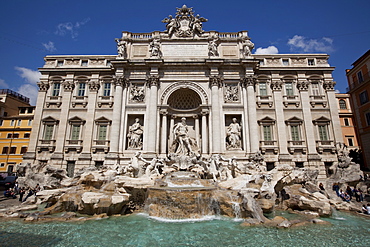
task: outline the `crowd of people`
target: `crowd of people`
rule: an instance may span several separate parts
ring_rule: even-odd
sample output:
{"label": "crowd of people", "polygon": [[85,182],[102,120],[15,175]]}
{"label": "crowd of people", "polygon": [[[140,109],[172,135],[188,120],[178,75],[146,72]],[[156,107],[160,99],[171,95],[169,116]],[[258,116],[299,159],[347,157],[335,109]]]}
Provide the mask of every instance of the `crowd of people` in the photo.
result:
{"label": "crowd of people", "polygon": [[[20,203],[21,202],[24,202],[30,197],[34,195],[36,196],[36,193],[41,189],[39,184],[36,185],[36,187],[32,188],[19,187],[19,185],[17,181],[14,185],[14,187],[7,188],[4,192],[4,197],[16,199],[18,195]],[[23,198],[25,194],[26,196],[27,197]]]}
{"label": "crowd of people", "polygon": [[358,202],[363,202],[364,200],[364,198],[362,190],[359,188],[354,187],[353,189],[349,186],[346,187],[345,191],[343,191],[340,187],[338,183],[334,183],[333,185],[333,189],[336,193],[338,197],[340,197],[343,201],[350,202],[354,196],[357,203]]}

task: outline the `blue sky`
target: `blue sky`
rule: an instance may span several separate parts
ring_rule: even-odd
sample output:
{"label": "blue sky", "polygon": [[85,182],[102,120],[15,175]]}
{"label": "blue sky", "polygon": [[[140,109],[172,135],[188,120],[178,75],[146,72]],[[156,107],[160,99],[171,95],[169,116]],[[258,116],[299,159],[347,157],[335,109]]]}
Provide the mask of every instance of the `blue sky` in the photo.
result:
{"label": "blue sky", "polygon": [[204,31],[214,30],[222,32],[235,32],[247,29],[256,48],[253,52],[264,53],[326,53],[330,55],[329,64],[337,68],[333,74],[337,91],[346,92],[347,83],[344,70],[351,67],[352,63],[370,48],[370,0],[313,0],[309,1],[293,0],[266,0],[254,1],[242,0],[214,1],[174,0],[141,1],[107,0],[103,1],[89,0],[38,0],[34,1],[16,0],[0,0],[0,88],[9,88],[31,98],[31,103],[35,104],[37,92],[38,68],[44,65],[43,57],[47,55],[79,55],[83,54],[100,55],[111,55],[116,54],[115,38],[121,37],[121,31],[142,32],[163,31],[166,25],[160,21],[169,15],[174,15],[177,8],[185,4],[209,21],[203,24]]}

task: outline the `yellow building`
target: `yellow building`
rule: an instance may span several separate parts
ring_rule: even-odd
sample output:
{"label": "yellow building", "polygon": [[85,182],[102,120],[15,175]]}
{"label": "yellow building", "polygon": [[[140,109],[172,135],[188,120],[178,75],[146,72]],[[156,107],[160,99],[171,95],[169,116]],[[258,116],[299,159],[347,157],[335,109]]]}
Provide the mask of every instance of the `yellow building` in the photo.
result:
{"label": "yellow building", "polygon": [[29,99],[11,90],[0,90],[0,172],[2,176],[12,174],[15,170],[16,165],[21,163],[23,154],[27,151],[31,131],[34,112],[35,107],[29,104]]}

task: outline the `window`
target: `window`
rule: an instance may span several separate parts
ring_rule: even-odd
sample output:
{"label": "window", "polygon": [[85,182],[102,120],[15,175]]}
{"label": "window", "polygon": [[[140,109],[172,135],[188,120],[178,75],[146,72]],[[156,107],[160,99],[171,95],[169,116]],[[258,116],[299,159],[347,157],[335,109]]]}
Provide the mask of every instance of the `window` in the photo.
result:
{"label": "window", "polygon": [[74,124],[73,126],[72,124],[71,133],[71,140],[79,140],[80,130],[80,126],[82,126],[78,124]]}
{"label": "window", "polygon": [[2,154],[8,154],[9,148],[10,147],[3,147],[2,152]]}
{"label": "window", "polygon": [[21,147],[21,149],[20,153],[23,154],[27,152],[27,147]]}
{"label": "window", "polygon": [[9,154],[10,153],[11,154],[15,154],[16,152],[17,147],[11,147],[10,150]]}
{"label": "window", "polygon": [[367,126],[370,126],[370,112],[368,112],[365,114]]}
{"label": "window", "polygon": [[315,60],[313,59],[308,59],[308,66],[314,66],[315,64]]}
{"label": "window", "polygon": [[295,167],[300,168],[304,168],[304,162],[295,162]]}
{"label": "window", "polygon": [[31,114],[33,113],[34,109],[33,107],[29,107],[28,109],[28,113]]}
{"label": "window", "polygon": [[84,67],[88,66],[88,60],[82,60],[81,66],[86,66]]}
{"label": "window", "polygon": [[3,126],[3,119],[0,119],[0,126]]}
{"label": "window", "polygon": [[1,163],[0,166],[1,167],[5,167],[5,163]]}
{"label": "window", "polygon": [[362,71],[358,71],[360,72],[357,72],[357,76],[359,83],[362,83],[364,81],[362,73]]}
{"label": "window", "polygon": [[19,133],[14,133],[13,136],[13,138],[19,138]]}
{"label": "window", "polygon": [[26,114],[26,109],[28,109],[23,107],[21,108],[20,109],[20,113],[24,114],[25,112]]}
{"label": "window", "polygon": [[346,136],[347,141],[347,145],[353,147],[354,145],[354,136]]}
{"label": "window", "polygon": [[14,126],[15,122],[14,118],[12,121],[11,119],[10,126]]}
{"label": "window", "polygon": [[289,64],[289,59],[282,59],[282,62],[284,66],[288,66]]}
{"label": "window", "polygon": [[32,119],[29,119],[28,122],[28,126],[32,126]]}
{"label": "window", "polygon": [[60,83],[54,83],[52,94],[52,96],[59,96],[60,92]]}
{"label": "window", "polygon": [[272,136],[271,125],[264,125],[263,128],[264,141],[270,141],[272,140]]}
{"label": "window", "polygon": [[297,125],[292,125],[291,128],[291,140],[294,141],[300,141],[300,139],[299,126]]}
{"label": "window", "polygon": [[265,64],[264,61],[265,60],[260,60],[259,63],[260,66],[263,66]]}
{"label": "window", "polygon": [[317,96],[321,95],[320,94],[319,88],[319,84],[317,83],[312,83],[311,86],[312,91],[312,95]]}
{"label": "window", "polygon": [[24,138],[30,138],[30,133],[24,133]]}
{"label": "window", "polygon": [[110,96],[111,87],[111,83],[104,83],[104,87],[103,96]]}
{"label": "window", "polygon": [[78,96],[85,96],[85,93],[86,83],[79,83],[78,94]]}
{"label": "window", "polygon": [[368,95],[367,91],[362,91],[364,92],[361,92],[359,96],[360,96],[360,101],[361,105],[364,104],[368,102]]}
{"label": "window", "polygon": [[322,141],[326,141],[328,140],[327,125],[318,125],[319,135],[320,140]]}
{"label": "window", "polygon": [[8,133],[7,136],[8,140],[9,139],[13,137],[12,133]]}
{"label": "window", "polygon": [[348,118],[344,118],[344,125],[346,126],[350,126],[350,123]]}
{"label": "window", "polygon": [[107,132],[107,125],[99,125],[98,128],[98,140],[106,140]]}
{"label": "window", "polygon": [[347,109],[346,101],[342,99],[338,101],[340,102],[339,103],[340,109]]}
{"label": "window", "polygon": [[45,126],[44,139],[45,140],[52,140],[53,136],[54,125],[49,125],[49,124]]}
{"label": "window", "polygon": [[58,68],[59,67],[63,66],[64,62],[65,61],[58,61],[57,64]]}
{"label": "window", "polygon": [[287,97],[288,96],[292,96],[294,95],[293,88],[293,84],[291,83],[285,83],[285,88]]}
{"label": "window", "polygon": [[22,120],[18,120],[18,124],[16,125],[21,126]]}
{"label": "window", "polygon": [[266,96],[267,94],[267,87],[265,82],[261,82],[263,83],[259,83],[259,88],[260,96]]}

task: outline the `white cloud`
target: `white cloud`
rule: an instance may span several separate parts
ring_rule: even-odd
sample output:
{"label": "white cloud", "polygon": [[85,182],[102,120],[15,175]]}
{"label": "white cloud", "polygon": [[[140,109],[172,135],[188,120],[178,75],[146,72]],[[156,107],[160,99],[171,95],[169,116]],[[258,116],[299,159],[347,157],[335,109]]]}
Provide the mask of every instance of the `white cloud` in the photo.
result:
{"label": "white cloud", "polygon": [[36,105],[36,103],[38,92],[38,87],[37,85],[29,84],[25,83],[27,84],[24,84],[18,88],[17,92],[29,98],[30,98],[30,104],[32,105]]}
{"label": "white cloud", "polygon": [[332,45],[333,43],[333,39],[325,37],[324,37],[320,39],[307,39],[307,38],[303,36],[295,35],[293,38],[289,39],[287,44],[290,45],[291,50],[294,51],[294,50],[298,50],[306,52],[329,52],[333,51]]}
{"label": "white cloud", "polygon": [[85,25],[89,20],[90,22],[90,18],[88,18],[80,22],[77,22],[74,24],[70,22],[62,23],[58,24],[57,29],[55,32],[55,34],[63,36],[67,34],[67,33],[71,33],[70,34],[73,39],[77,37],[78,36],[78,32],[77,29],[78,29],[83,25]]}
{"label": "white cloud", "polygon": [[52,52],[56,51],[57,49],[55,47],[53,42],[51,41],[47,42],[49,43],[42,43],[42,44],[45,48],[47,51]]}
{"label": "white cloud", "polygon": [[266,48],[259,47],[261,48],[257,48],[254,54],[278,54],[278,48],[274,46],[270,46]]}
{"label": "white cloud", "polygon": [[23,95],[30,98],[30,101],[31,105],[35,105],[37,97],[38,91],[37,81],[38,83],[41,76],[41,74],[39,71],[35,71],[27,68],[21,67],[15,67],[15,69],[19,72],[19,76],[23,78],[26,81],[23,85],[18,88],[17,92],[18,92]]}
{"label": "white cloud", "polygon": [[41,76],[41,73],[39,71],[35,71],[27,68],[21,67],[15,67],[15,69],[19,72],[19,76],[20,76],[24,79],[25,79],[27,83],[36,84],[39,80]]}
{"label": "white cloud", "polygon": [[6,80],[0,79],[0,88],[5,89],[9,88],[8,84],[4,81]]}

